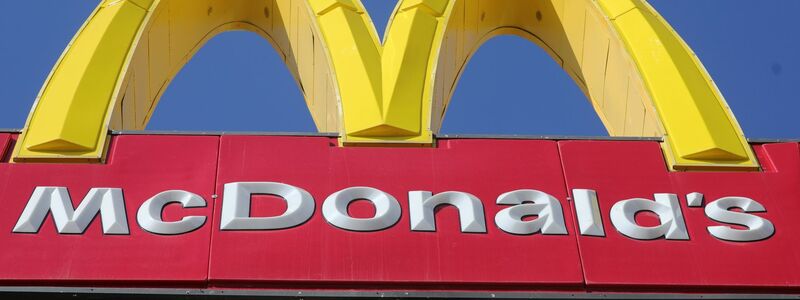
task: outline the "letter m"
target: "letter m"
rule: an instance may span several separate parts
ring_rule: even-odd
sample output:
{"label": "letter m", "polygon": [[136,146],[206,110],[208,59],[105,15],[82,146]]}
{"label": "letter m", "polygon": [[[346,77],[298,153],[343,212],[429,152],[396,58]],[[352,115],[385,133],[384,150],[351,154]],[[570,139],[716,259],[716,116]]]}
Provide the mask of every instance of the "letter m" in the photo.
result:
{"label": "letter m", "polygon": [[49,211],[55,222],[59,234],[82,234],[98,213],[100,212],[104,234],[129,234],[123,194],[120,188],[92,188],[75,210],[67,188],[63,187],[36,187],[13,230],[14,233],[34,233],[38,232]]}

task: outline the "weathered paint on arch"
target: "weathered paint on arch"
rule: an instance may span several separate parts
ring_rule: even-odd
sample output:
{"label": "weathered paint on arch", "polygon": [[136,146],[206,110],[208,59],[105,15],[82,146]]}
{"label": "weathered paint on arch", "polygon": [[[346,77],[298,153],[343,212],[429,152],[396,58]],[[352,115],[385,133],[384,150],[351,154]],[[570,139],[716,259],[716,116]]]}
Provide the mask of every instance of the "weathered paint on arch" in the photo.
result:
{"label": "weathered paint on arch", "polygon": [[99,161],[104,155],[108,129],[144,129],[158,101],[171,79],[206,41],[221,31],[241,29],[255,31],[272,42],[297,80],[319,131],[339,131],[344,145],[359,143],[399,143],[430,144],[437,132],[461,71],[480,44],[498,34],[518,34],[540,45],[573,77],[592,103],[611,135],[665,136],[664,149],[673,169],[726,168],[754,169],[758,164],[738,125],[715,85],[692,52],[655,10],[642,0],[519,1],[509,0],[400,0],[390,21],[384,43],[380,41],[360,0],[232,0],[107,0],[102,2],[73,40],[51,74],[38,97],[15,153],[15,161],[36,160]]}

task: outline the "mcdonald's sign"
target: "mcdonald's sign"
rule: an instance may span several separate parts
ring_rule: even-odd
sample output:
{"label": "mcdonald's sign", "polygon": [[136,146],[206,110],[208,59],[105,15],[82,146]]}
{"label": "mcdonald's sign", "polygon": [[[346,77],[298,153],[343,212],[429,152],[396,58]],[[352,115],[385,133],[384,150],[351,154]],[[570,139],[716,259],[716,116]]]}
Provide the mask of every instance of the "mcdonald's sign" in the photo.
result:
{"label": "mcdonald's sign", "polygon": [[[21,132],[0,132],[0,294],[146,295],[345,297],[603,297],[625,293],[641,296],[796,296],[800,291],[800,218],[800,142],[748,142],[716,86],[692,51],[647,2],[639,0],[401,0],[394,11],[384,41],[380,41],[360,0],[102,0],[49,74]],[[320,133],[305,135],[275,134],[160,133],[143,131],[169,81],[208,39],[226,30],[252,30],[270,41],[294,75]],[[483,42],[499,34],[516,34],[544,48],[583,90],[613,137],[605,139],[450,136],[437,134],[462,69]]]}

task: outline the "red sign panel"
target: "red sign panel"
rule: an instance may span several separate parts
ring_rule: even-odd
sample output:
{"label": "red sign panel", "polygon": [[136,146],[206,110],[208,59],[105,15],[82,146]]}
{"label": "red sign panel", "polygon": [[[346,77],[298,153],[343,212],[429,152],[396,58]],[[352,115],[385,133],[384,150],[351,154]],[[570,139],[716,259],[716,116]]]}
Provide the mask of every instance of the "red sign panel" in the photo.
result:
{"label": "red sign panel", "polygon": [[[55,284],[83,285],[144,283],[165,285],[172,284],[203,284],[207,277],[209,243],[212,227],[205,226],[196,231],[176,236],[152,234],[139,229],[136,212],[144,201],[163,191],[177,189],[187,190],[209,198],[213,193],[219,137],[155,136],[115,136],[107,164],[68,164],[0,163],[0,248],[0,281],[7,284],[40,285],[44,282]],[[75,208],[92,188],[120,188],[124,197],[129,234],[111,235],[103,233],[100,217],[96,217],[81,234],[58,234],[52,217],[48,216],[37,233],[11,233],[35,187],[66,187]],[[180,219],[185,215],[210,215],[211,205],[204,208],[177,209],[171,206],[164,210],[164,220]]]}
{"label": "red sign panel", "polygon": [[[150,136],[114,136],[106,164],[0,163],[0,285],[163,287],[320,289],[580,291],[731,292],[790,292],[800,290],[800,238],[800,156],[799,143],[753,145],[764,170],[756,172],[669,172],[657,141],[565,141],[477,139],[441,139],[435,148],[338,147],[336,138],[272,136]],[[0,133],[0,154],[10,146],[10,135]]]}
{"label": "red sign panel", "polygon": [[5,159],[7,151],[8,152],[10,152],[11,136],[10,134],[6,133],[0,133],[0,162],[3,162]]}
{"label": "red sign panel", "polygon": [[[583,283],[572,225],[567,225],[568,235],[513,235],[500,231],[493,223],[493,217],[501,207],[494,202],[502,193],[519,189],[537,189],[561,199],[566,197],[556,143],[547,141],[441,140],[437,148],[337,148],[335,139],[311,138],[223,136],[221,141],[220,166],[217,190],[222,191],[222,184],[240,181],[261,181],[280,182],[300,187],[311,193],[318,209],[308,223],[290,229],[271,231],[213,231],[210,278],[213,283],[238,282],[261,283],[292,282],[309,285],[323,285],[333,283],[408,286],[447,284],[451,287],[465,287],[469,284],[485,285],[566,286],[579,287]],[[387,229],[371,232],[348,231],[329,225],[319,213],[319,209],[330,194],[352,186],[375,187],[395,197],[402,208],[401,220]],[[458,214],[454,207],[441,206],[436,215],[436,232],[411,231],[409,222],[408,193],[416,190],[433,192],[461,191],[476,195],[484,204],[487,233],[461,233]],[[220,205],[216,205],[215,220],[220,216]],[[362,217],[369,217],[374,212],[362,212]]]}
{"label": "red sign panel", "polygon": [[[586,281],[588,287],[663,286],[706,288],[719,287],[734,288],[800,287],[800,274],[796,271],[800,263],[800,256],[796,255],[800,245],[800,230],[798,189],[800,184],[778,186],[775,179],[779,178],[797,180],[800,154],[795,143],[756,146],[763,162],[772,162],[764,172],[668,172],[665,168],[659,144],[650,142],[569,141],[559,142],[568,188],[591,188],[596,190],[606,231],[606,237],[579,236],[578,240]],[[653,199],[655,193],[672,193],[677,194],[689,236],[689,240],[636,240],[616,232],[609,219],[609,210],[617,201],[633,198]],[[745,242],[723,241],[709,234],[708,226],[724,225],[709,219],[704,212],[704,207],[714,200],[731,196],[741,196],[754,199],[764,206],[768,211],[755,214],[770,220],[776,229],[774,235],[761,241]],[[703,206],[691,207],[687,205],[687,195],[695,192],[703,193]],[[654,224],[655,220],[651,215],[636,216],[641,224]]]}

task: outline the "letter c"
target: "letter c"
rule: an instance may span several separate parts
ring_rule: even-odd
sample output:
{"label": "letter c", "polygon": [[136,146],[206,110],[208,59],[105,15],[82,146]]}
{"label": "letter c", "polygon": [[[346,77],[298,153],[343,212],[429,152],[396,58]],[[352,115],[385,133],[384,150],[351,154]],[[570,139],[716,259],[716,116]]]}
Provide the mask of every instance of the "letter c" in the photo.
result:
{"label": "letter c", "polygon": [[190,232],[199,228],[205,224],[206,216],[187,216],[178,221],[170,222],[163,221],[162,216],[163,208],[167,205],[173,203],[179,203],[185,208],[206,207],[206,202],[202,197],[190,192],[179,190],[169,190],[156,195],[144,202],[139,209],[137,215],[137,220],[142,229],[155,234],[168,235],[176,235]]}

